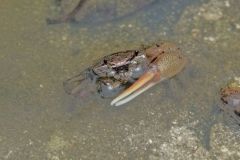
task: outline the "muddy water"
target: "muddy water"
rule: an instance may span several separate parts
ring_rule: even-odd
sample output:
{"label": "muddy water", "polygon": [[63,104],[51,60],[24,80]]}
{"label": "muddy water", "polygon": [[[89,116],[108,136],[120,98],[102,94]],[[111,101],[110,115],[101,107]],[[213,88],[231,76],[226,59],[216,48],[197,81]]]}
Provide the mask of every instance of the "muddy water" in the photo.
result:
{"label": "muddy water", "polygon": [[[240,17],[238,0],[219,1],[215,0],[203,1],[190,1],[186,0],[174,1],[160,1],[151,6],[123,18],[102,23],[69,24],[47,25],[45,20],[53,15],[54,1],[41,0],[34,2],[26,0],[19,1],[15,0],[10,1],[2,0],[0,7],[0,17],[1,21],[0,32],[0,88],[0,155],[1,159],[124,159],[224,159],[240,159],[239,150],[240,145],[239,128],[229,116],[218,111],[219,99],[218,90],[230,79],[240,75],[239,51]],[[162,83],[146,92],[125,106],[114,108],[110,106],[110,99],[101,99],[97,94],[82,100],[76,99],[65,94],[62,87],[62,82],[83,69],[100,57],[117,51],[136,48],[143,44],[150,44],[160,40],[164,40],[174,42],[180,46],[185,54],[189,59],[189,64],[182,73],[168,81]]]}

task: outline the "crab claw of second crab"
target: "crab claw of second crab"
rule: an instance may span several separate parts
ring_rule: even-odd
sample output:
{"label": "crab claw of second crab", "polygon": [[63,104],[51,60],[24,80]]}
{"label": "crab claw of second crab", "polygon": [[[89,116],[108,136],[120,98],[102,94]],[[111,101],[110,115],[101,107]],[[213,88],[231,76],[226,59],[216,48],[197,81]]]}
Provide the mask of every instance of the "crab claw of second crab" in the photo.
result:
{"label": "crab claw of second crab", "polygon": [[112,100],[111,105],[114,106],[119,106],[126,103],[130,101],[145,91],[153,86],[165,78],[160,78],[160,74],[159,72],[150,70],[145,73],[134,83],[128,88],[125,90],[119,95],[114,99]]}

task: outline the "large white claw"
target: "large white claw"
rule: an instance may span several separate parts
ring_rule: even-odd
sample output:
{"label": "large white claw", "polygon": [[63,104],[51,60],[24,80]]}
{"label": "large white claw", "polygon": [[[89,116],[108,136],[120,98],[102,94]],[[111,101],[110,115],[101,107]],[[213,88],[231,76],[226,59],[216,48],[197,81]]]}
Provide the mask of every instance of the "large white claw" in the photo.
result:
{"label": "large white claw", "polygon": [[153,81],[153,80],[156,75],[156,73],[151,71],[149,71],[144,74],[133,84],[128,88],[125,90],[118,96],[114,99],[112,100],[111,105],[114,106],[119,106],[124,104],[130,101],[142,93],[156,84],[158,83]]}

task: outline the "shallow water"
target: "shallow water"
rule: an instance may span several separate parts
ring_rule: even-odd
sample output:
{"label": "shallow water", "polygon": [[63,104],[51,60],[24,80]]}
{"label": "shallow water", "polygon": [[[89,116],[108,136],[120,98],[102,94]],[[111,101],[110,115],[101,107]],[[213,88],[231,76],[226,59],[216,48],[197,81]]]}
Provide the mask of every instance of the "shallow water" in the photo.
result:
{"label": "shallow water", "polygon": [[[238,0],[216,1],[218,0],[200,1],[183,0],[177,1],[160,1],[151,6],[123,18],[100,23],[68,24],[48,25],[45,19],[52,16],[53,1],[42,0],[31,2],[27,0],[13,1],[2,0],[0,8],[0,16],[1,22],[0,35],[0,88],[0,159],[152,159],[239,159],[240,155],[238,151],[240,146],[239,127],[229,117],[218,110],[219,100],[219,89],[232,78],[240,75],[239,51],[240,23],[239,5]],[[175,77],[156,86],[126,105],[116,108],[109,106],[111,99],[101,99],[97,94],[85,100],[75,99],[63,92],[62,82],[68,78],[86,68],[97,59],[107,54],[122,50],[137,48],[144,44],[151,44],[161,40],[175,42],[189,59],[189,63],[184,71]]]}

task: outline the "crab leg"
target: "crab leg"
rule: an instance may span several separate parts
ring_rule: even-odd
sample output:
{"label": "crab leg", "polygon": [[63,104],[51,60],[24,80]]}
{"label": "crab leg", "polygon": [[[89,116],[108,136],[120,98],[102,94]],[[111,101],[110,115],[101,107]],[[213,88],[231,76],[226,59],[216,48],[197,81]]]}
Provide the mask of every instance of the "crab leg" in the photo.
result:
{"label": "crab leg", "polygon": [[149,71],[144,74],[133,84],[128,88],[122,92],[119,96],[112,100],[111,105],[118,106],[126,103],[133,99],[145,91],[153,86],[159,82],[160,78],[159,73],[157,72]]}

